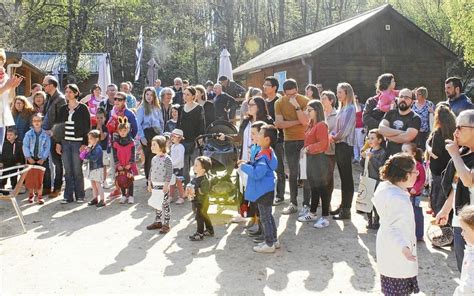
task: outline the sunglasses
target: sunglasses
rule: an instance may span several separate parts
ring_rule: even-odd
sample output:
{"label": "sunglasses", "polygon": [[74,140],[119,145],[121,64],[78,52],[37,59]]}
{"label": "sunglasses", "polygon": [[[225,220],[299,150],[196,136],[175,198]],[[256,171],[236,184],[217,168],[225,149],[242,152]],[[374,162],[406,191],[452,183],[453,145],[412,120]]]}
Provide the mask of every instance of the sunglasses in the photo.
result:
{"label": "sunglasses", "polygon": [[114,101],[125,101],[125,98],[120,97],[116,97],[115,96]]}
{"label": "sunglasses", "polygon": [[474,128],[474,126],[470,126],[460,125],[461,126],[456,126],[456,130],[460,131],[462,128]]}

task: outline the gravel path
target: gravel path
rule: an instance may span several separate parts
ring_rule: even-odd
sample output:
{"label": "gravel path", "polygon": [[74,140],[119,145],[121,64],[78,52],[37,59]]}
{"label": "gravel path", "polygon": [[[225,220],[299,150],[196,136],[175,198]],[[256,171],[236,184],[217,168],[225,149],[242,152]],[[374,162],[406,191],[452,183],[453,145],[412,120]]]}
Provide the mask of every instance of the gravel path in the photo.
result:
{"label": "gravel path", "polygon": [[[380,284],[375,265],[375,232],[365,230],[365,217],[353,213],[353,220],[345,222],[331,222],[330,227],[320,230],[313,228],[311,224],[296,222],[296,215],[286,216],[280,214],[283,204],[274,209],[282,248],[274,254],[256,254],[250,248],[255,244],[246,236],[243,224],[227,224],[234,213],[231,208],[211,206],[211,218],[216,226],[216,236],[200,242],[187,241],[187,235],[194,233],[196,227],[191,214],[191,206],[188,201],[182,206],[172,204],[172,231],[164,236],[145,228],[154,218],[153,211],[147,205],[148,194],[142,178],[136,182],[136,205],[121,205],[116,201],[104,208],[99,209],[77,204],[61,205],[58,198],[47,200],[44,206],[26,204],[26,196],[18,197],[27,222],[28,234],[16,235],[22,231],[10,204],[2,202],[0,208],[0,225],[1,295],[32,294],[192,294],[251,295],[362,294],[380,294]],[[456,270],[454,256],[449,249],[435,250],[428,244],[421,243],[418,247],[420,266],[419,282],[422,292],[428,295],[450,295],[454,291],[459,274]],[[340,192],[335,190],[332,205],[338,205]],[[425,215],[425,226],[432,219]],[[354,176],[357,181],[358,169],[354,169]]]}

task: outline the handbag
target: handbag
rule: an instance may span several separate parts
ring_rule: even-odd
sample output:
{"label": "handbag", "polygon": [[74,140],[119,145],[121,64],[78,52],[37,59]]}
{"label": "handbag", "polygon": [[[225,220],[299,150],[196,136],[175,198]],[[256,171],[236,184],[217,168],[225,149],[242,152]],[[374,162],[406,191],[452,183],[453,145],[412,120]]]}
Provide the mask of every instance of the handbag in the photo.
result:
{"label": "handbag", "polygon": [[163,186],[156,186],[156,190],[154,187],[152,190],[150,198],[148,200],[148,205],[157,210],[162,210],[162,207],[165,194],[163,191]]}
{"label": "handbag", "polygon": [[149,127],[151,128],[146,128],[143,130],[144,134],[145,137],[148,143],[151,143],[152,139],[156,136],[160,134],[159,128],[153,127]]}
{"label": "handbag", "polygon": [[372,198],[373,198],[377,181],[378,180],[373,179],[368,176],[368,166],[369,158],[365,158],[364,170],[360,177],[360,179],[357,197],[356,204],[356,210],[363,212],[368,213],[372,212],[373,208]]}
{"label": "handbag", "polygon": [[300,150],[299,166],[300,170],[299,169],[300,175],[300,179],[303,180],[307,180],[307,156],[305,152],[304,153],[304,148]]}

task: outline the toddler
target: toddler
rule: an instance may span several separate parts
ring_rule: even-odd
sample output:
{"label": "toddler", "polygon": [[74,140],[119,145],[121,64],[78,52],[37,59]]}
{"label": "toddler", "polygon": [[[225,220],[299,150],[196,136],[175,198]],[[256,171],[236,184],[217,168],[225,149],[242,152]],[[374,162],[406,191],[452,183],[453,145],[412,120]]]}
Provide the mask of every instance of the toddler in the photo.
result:
{"label": "toddler", "polygon": [[158,190],[163,192],[163,200],[161,209],[156,209],[155,221],[151,224],[147,226],[147,230],[160,229],[160,234],[167,234],[170,230],[170,216],[169,195],[170,183],[173,172],[173,165],[171,157],[167,153],[167,139],[163,136],[156,136],[152,139],[151,148],[152,152],[156,155],[152,158],[148,184],[148,191],[152,193],[152,190]]}
{"label": "toddler", "polygon": [[179,196],[176,202],[176,204],[180,205],[184,203],[184,191],[183,184],[184,176],[183,178],[184,159],[185,149],[181,142],[183,138],[183,131],[179,129],[173,129],[171,136],[171,140],[172,144],[170,150],[170,154],[173,164],[174,184],[171,185],[170,190],[170,196],[173,197],[175,186],[179,192]]}
{"label": "toddler", "polygon": [[88,132],[88,146],[81,154],[81,159],[88,159],[88,169],[89,167],[88,177],[91,182],[92,191],[93,195],[93,199],[87,205],[95,205],[98,207],[102,207],[106,205],[105,202],[104,192],[102,186],[102,182],[104,181],[103,162],[103,152],[101,147],[99,143],[100,137],[101,132],[96,129]]}
{"label": "toddler", "polygon": [[212,166],[211,158],[204,156],[199,156],[195,159],[193,169],[195,176],[188,185],[186,189],[187,196],[192,200],[193,206],[196,210],[197,232],[187,238],[192,241],[202,241],[205,236],[214,236],[214,231],[212,223],[208,214],[209,202],[209,193],[211,189],[211,184],[208,177],[208,173]]}
{"label": "toddler", "polygon": [[[7,129],[6,136],[6,141],[4,142],[2,152],[0,156],[0,169],[5,169],[16,166],[21,165],[25,162],[22,149],[22,144],[18,137],[16,129],[12,127]],[[17,184],[17,175],[10,177],[11,188],[14,189]],[[7,175],[18,172],[18,169],[13,169],[11,170],[5,170],[3,173]],[[0,188],[4,188],[7,182],[7,178],[0,180]]]}
{"label": "toddler", "polygon": [[[386,158],[386,153],[382,145],[384,138],[380,133],[378,129],[373,129],[368,132],[367,141],[369,148],[361,153],[362,157],[361,164],[363,168],[365,165],[365,159],[369,160],[368,161],[368,177],[377,180],[376,189],[380,181],[380,176],[379,171],[385,162]],[[374,207],[371,213],[367,213],[368,221],[367,229],[378,229],[380,226],[379,221],[379,217],[377,211]]]}

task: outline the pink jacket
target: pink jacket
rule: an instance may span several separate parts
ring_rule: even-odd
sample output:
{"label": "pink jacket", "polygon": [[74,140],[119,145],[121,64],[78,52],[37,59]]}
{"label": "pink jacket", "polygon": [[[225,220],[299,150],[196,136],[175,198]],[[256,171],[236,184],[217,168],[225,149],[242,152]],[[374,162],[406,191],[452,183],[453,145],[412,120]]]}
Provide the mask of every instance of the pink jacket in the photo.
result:
{"label": "pink jacket", "polygon": [[388,112],[391,108],[391,104],[395,101],[395,99],[399,94],[399,90],[385,90],[380,93],[378,102],[377,107],[380,110],[384,112]]}

